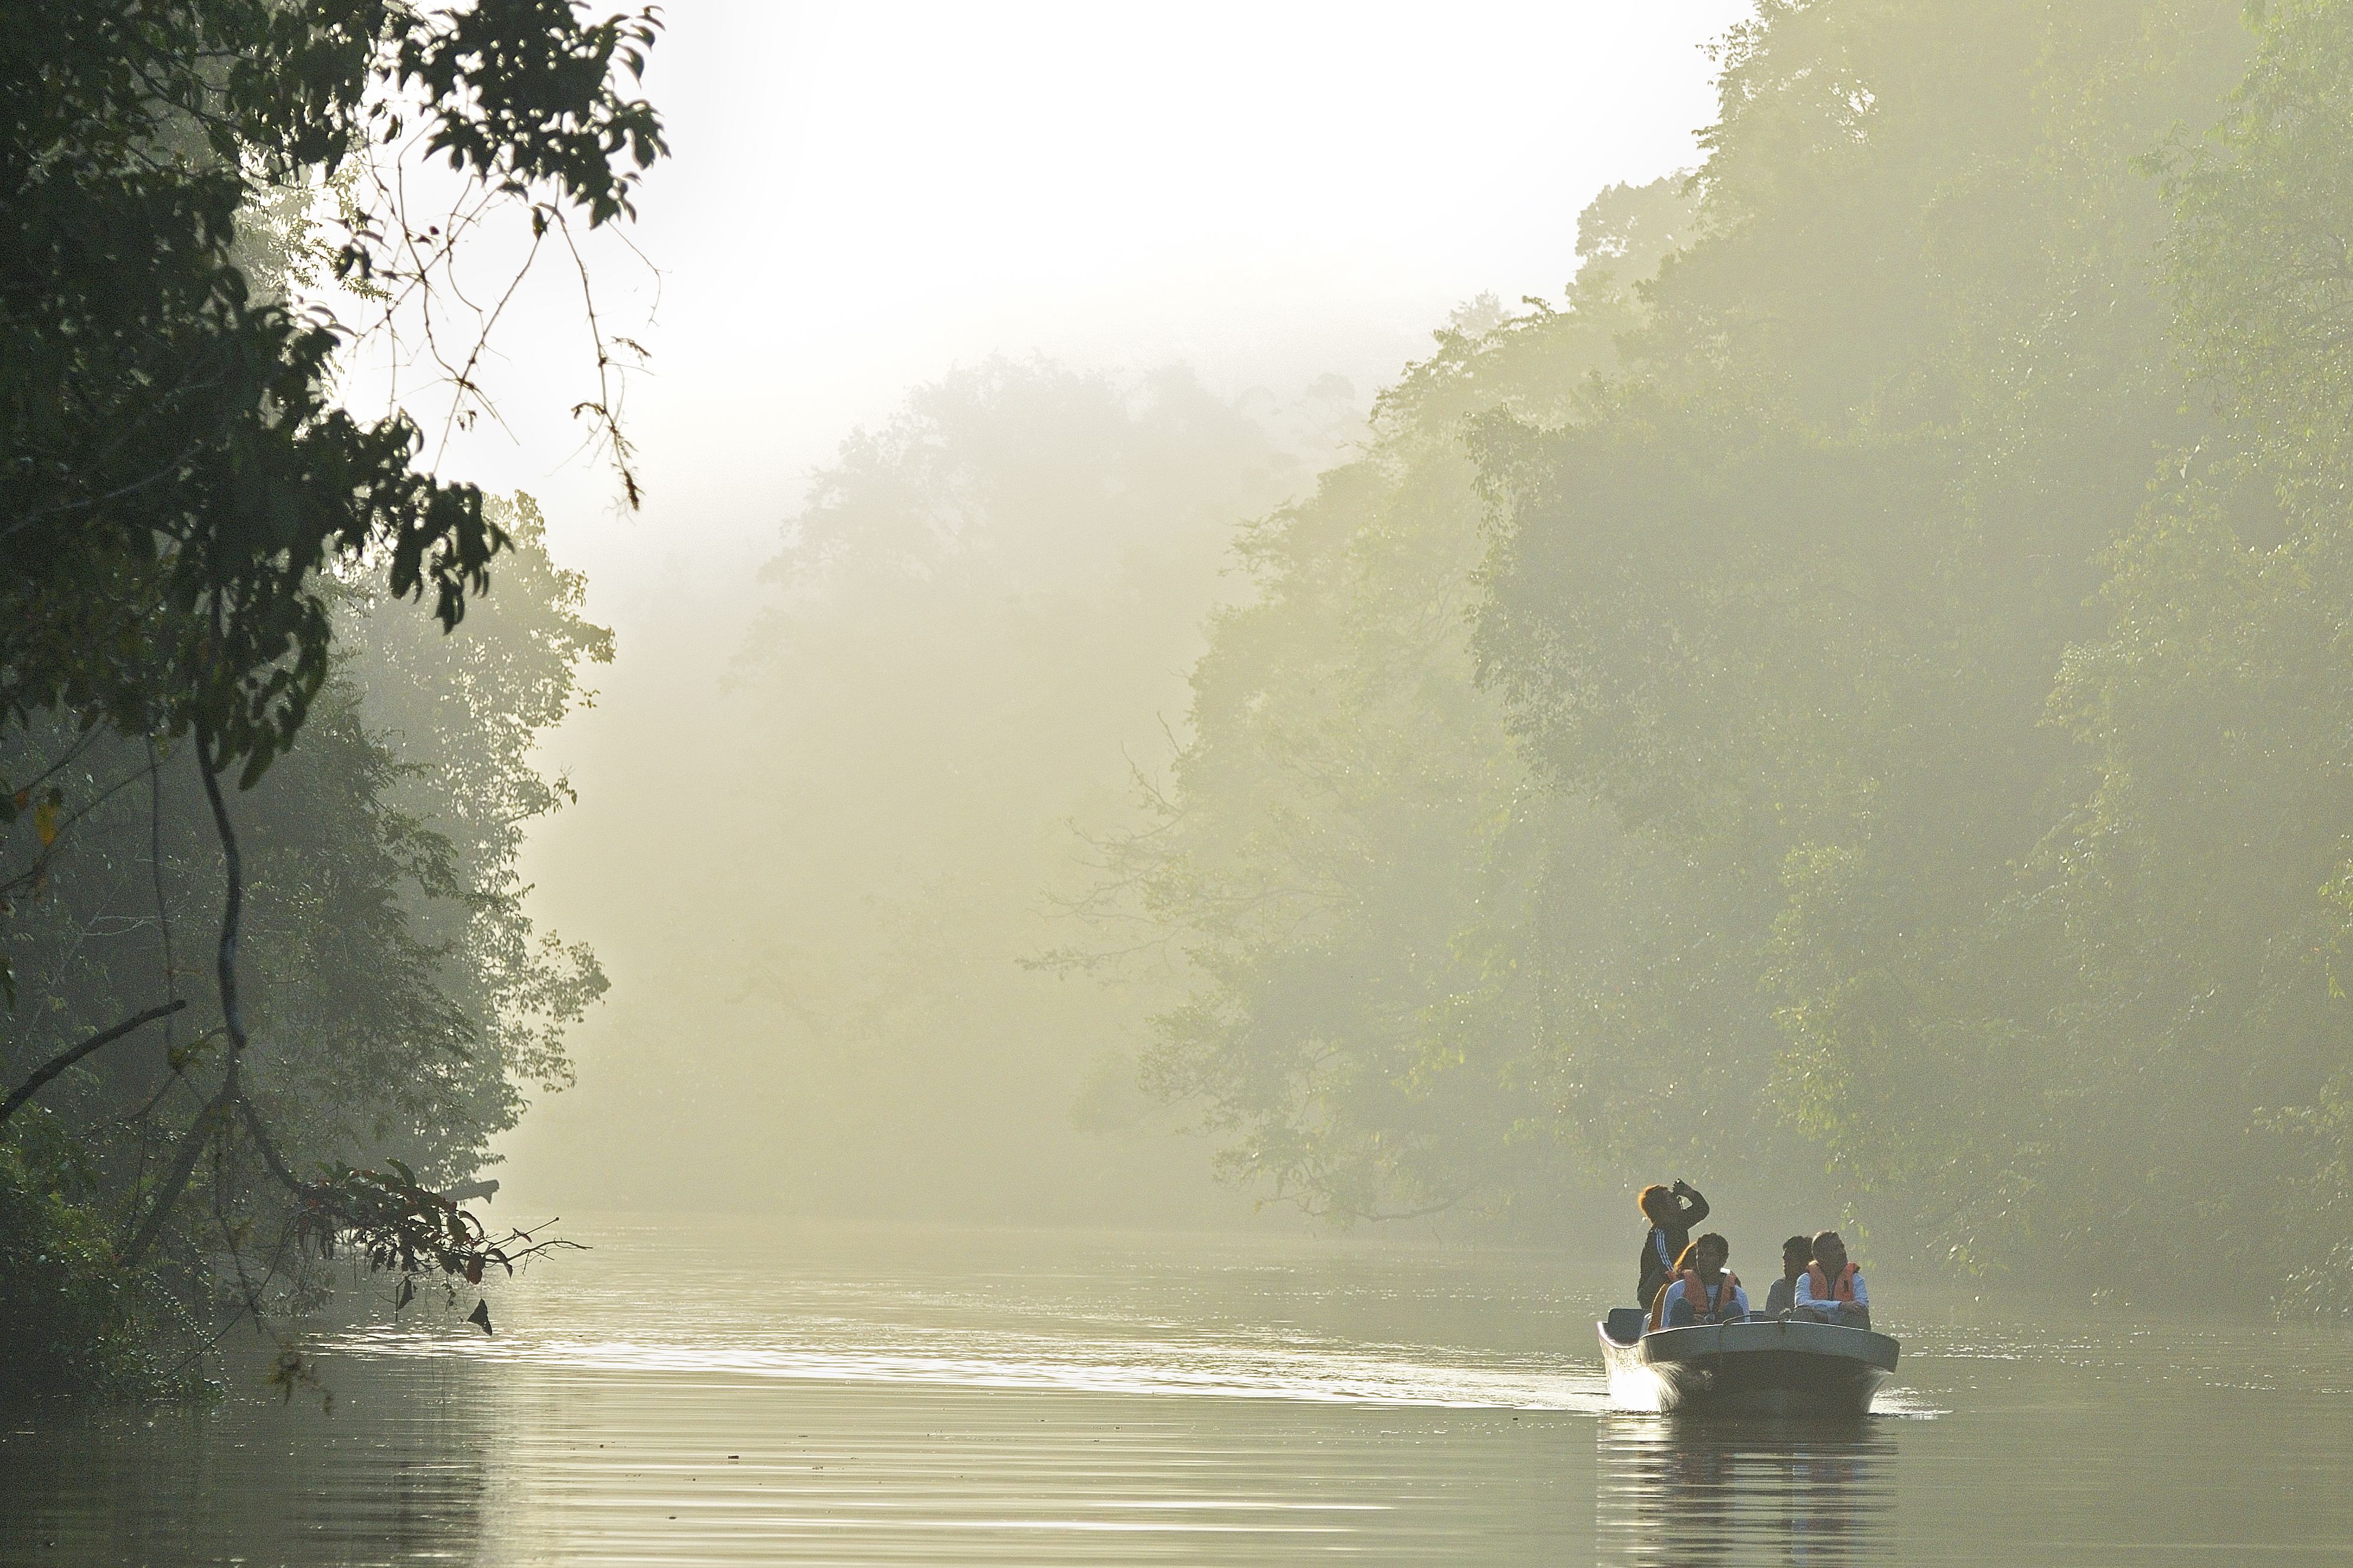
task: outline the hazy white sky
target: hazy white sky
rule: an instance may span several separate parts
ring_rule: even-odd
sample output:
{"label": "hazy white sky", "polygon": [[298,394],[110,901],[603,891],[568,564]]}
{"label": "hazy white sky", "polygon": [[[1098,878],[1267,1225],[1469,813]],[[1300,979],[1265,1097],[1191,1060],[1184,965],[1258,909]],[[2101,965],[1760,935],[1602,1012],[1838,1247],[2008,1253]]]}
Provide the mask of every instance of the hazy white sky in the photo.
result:
{"label": "hazy white sky", "polygon": [[602,699],[550,742],[549,760],[573,773],[582,800],[535,833],[529,861],[536,914],[600,952],[617,991],[575,1040],[581,1086],[543,1106],[507,1143],[520,1191],[565,1191],[625,1115],[630,1079],[614,1054],[661,1047],[629,1032],[678,984],[645,932],[730,897],[691,868],[670,831],[742,809],[734,714],[717,689],[802,479],[855,425],[884,417],[909,387],[998,351],[1116,367],[1188,360],[1213,386],[1292,395],[1329,371],[1367,394],[1419,353],[1452,307],[1481,293],[1558,295],[1573,268],[1577,215],[1599,188],[1687,166],[1714,105],[1705,44],[1747,13],[1746,0],[1565,0],[1550,5],[791,5],[676,0],[646,89],[668,116],[675,158],[649,180],[634,237],[660,276],[641,266],[607,246],[599,286],[607,325],[645,341],[654,358],[627,405],[649,500],[640,515],[617,516],[610,475],[584,460],[564,411],[586,390],[577,297],[552,267],[516,314],[493,380],[513,435],[486,429],[463,441],[450,467],[497,489],[529,489],[546,503],[558,557],[591,574],[590,613],[617,629],[620,662],[596,678]]}
{"label": "hazy white sky", "polygon": [[1557,0],[1552,4],[1343,5],[1282,0],[1171,7],[1095,4],[770,4],[749,0],[678,0],[646,85],[668,119],[676,156],[649,182],[634,238],[659,270],[659,297],[642,267],[608,254],[602,273],[606,310],[654,352],[628,405],[653,501],[640,520],[609,528],[607,477],[570,459],[577,443],[564,417],[581,358],[575,301],[556,275],[507,342],[501,402],[521,440],[486,433],[459,455],[464,468],[497,486],[541,492],[605,595],[649,559],[769,531],[805,468],[915,383],[996,351],[1123,364],[1187,358],[1216,384],[1290,390],[1328,369],[1369,386],[1418,352],[1451,307],[1481,292],[1557,294],[1572,268],[1577,213],[1599,187],[1686,165],[1714,102],[1704,46],[1748,10],[1743,0]]}

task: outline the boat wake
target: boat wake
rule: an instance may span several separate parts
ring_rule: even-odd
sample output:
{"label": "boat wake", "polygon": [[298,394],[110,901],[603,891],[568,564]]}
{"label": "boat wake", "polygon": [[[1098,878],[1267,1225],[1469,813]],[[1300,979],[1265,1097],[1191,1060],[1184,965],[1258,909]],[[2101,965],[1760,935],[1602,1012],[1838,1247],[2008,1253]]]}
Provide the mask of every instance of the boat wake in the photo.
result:
{"label": "boat wake", "polygon": [[913,1342],[788,1344],[749,1342],[649,1343],[632,1340],[515,1337],[468,1341],[432,1331],[386,1326],[347,1332],[321,1342],[322,1352],[373,1357],[462,1357],[480,1362],[591,1371],[720,1374],[837,1383],[1303,1401],[1322,1403],[1599,1413],[1609,1407],[1600,1370],[1566,1356],[1476,1362],[1433,1348],[1120,1339],[1075,1340],[1022,1334],[919,1334]]}

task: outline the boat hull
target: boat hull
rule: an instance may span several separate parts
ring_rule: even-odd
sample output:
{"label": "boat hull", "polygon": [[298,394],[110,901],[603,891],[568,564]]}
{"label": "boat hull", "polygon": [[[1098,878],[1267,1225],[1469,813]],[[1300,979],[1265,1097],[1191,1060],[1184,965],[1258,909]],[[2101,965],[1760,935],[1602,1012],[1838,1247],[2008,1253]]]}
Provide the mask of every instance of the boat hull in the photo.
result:
{"label": "boat hull", "polygon": [[1662,1330],[1628,1342],[1611,1339],[1605,1325],[1598,1326],[1612,1403],[1622,1408],[1664,1412],[1693,1411],[1786,1417],[1858,1416],[1868,1413],[1875,1394],[1893,1376],[1900,1350],[1896,1340],[1868,1331],[1814,1322],[1754,1321],[1731,1324]]}

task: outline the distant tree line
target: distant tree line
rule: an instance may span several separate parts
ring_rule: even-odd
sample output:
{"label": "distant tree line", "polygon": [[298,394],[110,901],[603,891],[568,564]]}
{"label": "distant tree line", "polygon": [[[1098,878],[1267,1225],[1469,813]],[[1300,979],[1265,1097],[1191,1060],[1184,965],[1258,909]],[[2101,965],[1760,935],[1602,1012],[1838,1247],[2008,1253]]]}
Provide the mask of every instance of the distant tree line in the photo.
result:
{"label": "distant tree line", "polygon": [[649,783],[650,811],[681,795],[725,803],[723,827],[688,836],[664,857],[685,898],[629,941],[632,955],[678,982],[619,1001],[601,1027],[697,1039],[694,1074],[649,1050],[609,1064],[587,1098],[628,1104],[631,1139],[596,1165],[616,1190],[697,1188],[778,1211],[873,1218],[1040,1223],[1198,1220],[1236,1202],[1203,1179],[1201,1151],[1135,1089],[1134,1054],[1146,1013],[1168,995],[1166,973],[1136,961],[1106,985],[1036,963],[1040,951],[1070,941],[1059,907],[1089,892],[1084,841],[1127,822],[1131,764],[1164,752],[1209,607],[1235,585],[1220,575],[1235,518],[1275,505],[1313,470],[1299,450],[1354,411],[1337,398],[1308,399],[1288,430],[1175,366],[1135,376],[1082,372],[1039,360],[987,359],[920,387],[813,473],[764,577],[766,605],[743,644],[708,746]]}
{"label": "distant tree line", "polygon": [[1257,597],[1220,615],[1193,680],[1192,726],[1151,824],[1120,850],[1125,918],[1185,945],[1195,984],[1158,1021],[1147,1079],[1223,1131],[1228,1172],[1319,1211],[1356,1216],[1447,1209],[1532,1217],[1581,1173],[1695,1166],[1826,1173],[1882,1252],[2121,1285],[2228,1271],[2266,1293],[2337,1306],[2353,1248],[2353,10],[2316,1],[1767,0],[1719,49],[1721,110],[1693,175],[1604,195],[1585,216],[1579,277],[1565,306],[1466,312],[1380,404],[1364,454],[1242,538]]}

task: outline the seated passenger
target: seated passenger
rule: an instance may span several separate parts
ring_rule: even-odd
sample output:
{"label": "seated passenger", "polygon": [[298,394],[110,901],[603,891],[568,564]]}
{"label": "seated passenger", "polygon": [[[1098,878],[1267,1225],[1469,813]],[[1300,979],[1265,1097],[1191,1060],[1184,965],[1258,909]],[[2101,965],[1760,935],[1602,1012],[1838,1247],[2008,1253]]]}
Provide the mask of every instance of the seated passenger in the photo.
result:
{"label": "seated passenger", "polygon": [[1812,1240],[1808,1237],[1800,1235],[1788,1237],[1783,1247],[1783,1276],[1770,1286],[1763,1315],[1774,1319],[1787,1319],[1794,1310],[1796,1283],[1803,1277],[1812,1259]]}
{"label": "seated passenger", "polygon": [[1812,1238],[1812,1261],[1796,1285],[1793,1318],[1862,1329],[1871,1328],[1869,1299],[1863,1277],[1849,1258],[1841,1237],[1834,1231],[1823,1231]]}
{"label": "seated passenger", "polygon": [[1726,1268],[1729,1250],[1725,1237],[1710,1232],[1691,1244],[1678,1261],[1677,1272],[1658,1297],[1652,1318],[1652,1328],[1675,1328],[1740,1321],[1749,1315],[1749,1302],[1736,1277]]}

